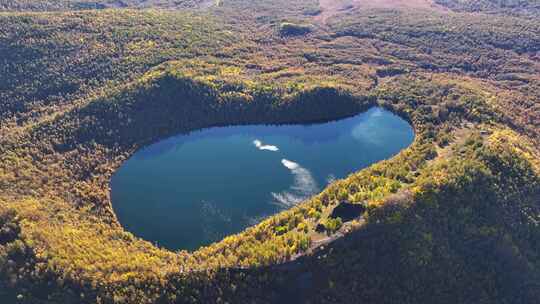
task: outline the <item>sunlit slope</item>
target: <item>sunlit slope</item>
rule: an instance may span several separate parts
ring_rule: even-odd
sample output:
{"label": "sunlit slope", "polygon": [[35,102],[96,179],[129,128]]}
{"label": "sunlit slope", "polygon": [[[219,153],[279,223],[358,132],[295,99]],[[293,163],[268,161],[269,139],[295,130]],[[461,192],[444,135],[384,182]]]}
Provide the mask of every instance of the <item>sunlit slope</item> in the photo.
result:
{"label": "sunlit slope", "polygon": [[0,16],[2,46],[0,56],[5,72],[0,75],[2,85],[0,92],[3,103],[0,109],[0,116],[4,121],[15,122],[19,125],[38,116],[71,106],[78,100],[87,98],[100,93],[106,88],[110,89],[120,82],[129,80],[161,62],[177,58],[196,58],[211,53],[215,56],[229,47],[238,40],[229,32],[221,27],[218,21],[205,15],[195,15],[188,13],[159,11],[109,10],[104,11],[31,14],[5,14]]}
{"label": "sunlit slope", "polygon": [[113,8],[148,8],[152,7],[161,8],[196,8],[207,2],[213,3],[213,0],[208,1],[202,0],[0,0],[0,11],[52,11],[83,10],[89,10]]}
{"label": "sunlit slope", "polygon": [[[534,138],[539,138],[540,116],[539,93],[540,79],[540,64],[537,54],[540,49],[540,24],[538,19],[530,19],[507,16],[497,16],[476,14],[472,15],[466,14],[442,13],[438,11],[372,9],[374,10],[360,11],[329,20],[330,26],[335,29],[337,37],[343,39],[351,37],[357,38],[356,43],[378,41],[374,46],[385,59],[377,70],[377,74],[380,78],[404,74],[414,71],[426,71],[446,78],[465,82],[472,88],[477,88],[489,99],[492,105],[508,116],[512,123],[527,131]],[[364,52],[357,52],[366,56],[365,60],[378,60],[380,59],[367,57]]]}
{"label": "sunlit slope", "polygon": [[[54,13],[3,13],[0,17],[1,60],[7,71],[0,75],[0,275],[2,282],[31,304],[46,300],[63,303],[282,303],[293,302],[326,303],[358,302],[377,303],[532,303],[539,297],[540,175],[538,89],[538,21],[505,16],[408,10],[344,9],[321,24],[311,3],[258,1],[225,1],[214,12],[193,12],[114,10]],[[123,231],[111,209],[108,184],[112,172],[139,148],[169,135],[215,125],[325,120],[357,113],[373,105],[380,105],[407,119],[415,129],[416,141],[398,155],[334,183],[320,194],[245,231],[194,252],[170,252]],[[344,201],[366,206],[364,216],[345,223],[330,215]],[[281,30],[283,22],[310,26],[311,32],[286,37]]]}
{"label": "sunlit slope", "polygon": [[435,0],[436,3],[457,11],[480,12],[485,12],[489,13],[518,15],[526,17],[538,17],[540,13],[540,3],[535,0],[524,0],[520,1],[504,0],[500,1],[492,0],[467,0],[463,1],[455,0]]}

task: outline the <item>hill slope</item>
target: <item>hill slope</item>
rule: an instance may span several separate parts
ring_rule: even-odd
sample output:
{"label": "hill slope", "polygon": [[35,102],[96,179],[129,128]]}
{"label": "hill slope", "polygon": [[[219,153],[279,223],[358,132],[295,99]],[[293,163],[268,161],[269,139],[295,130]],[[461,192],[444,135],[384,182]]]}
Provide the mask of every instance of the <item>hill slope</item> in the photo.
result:
{"label": "hill slope", "polygon": [[59,10],[63,11],[68,10],[88,10],[95,9],[118,8],[147,8],[151,7],[170,8],[194,8],[208,1],[200,0],[71,0],[49,1],[17,0],[0,0],[0,11],[54,11]]}
{"label": "hill slope", "polygon": [[[0,59],[5,70],[0,77],[0,284],[6,287],[24,303],[522,303],[534,303],[540,296],[540,95],[539,20],[502,11],[495,16],[482,13],[452,12],[430,5],[420,9],[387,5],[394,1],[377,1],[368,6],[346,6],[320,19],[324,8],[315,1],[224,0],[208,11],[133,10],[129,9],[71,11],[74,2],[54,2],[54,6],[40,6],[47,2],[28,1],[22,6],[3,7],[18,10],[63,10],[59,12],[5,12],[0,14]],[[339,118],[360,112],[376,104],[407,118],[417,133],[413,144],[395,156],[333,183],[319,194],[240,233],[193,252],[170,252],[125,232],[112,211],[108,183],[113,172],[139,148],[171,135],[213,126],[252,123],[298,123]],[[365,214],[342,224],[330,214],[344,201],[365,205]],[[296,35],[282,35],[282,23],[311,29]],[[334,242],[320,243],[321,234]],[[149,2],[128,2],[138,7]]]}

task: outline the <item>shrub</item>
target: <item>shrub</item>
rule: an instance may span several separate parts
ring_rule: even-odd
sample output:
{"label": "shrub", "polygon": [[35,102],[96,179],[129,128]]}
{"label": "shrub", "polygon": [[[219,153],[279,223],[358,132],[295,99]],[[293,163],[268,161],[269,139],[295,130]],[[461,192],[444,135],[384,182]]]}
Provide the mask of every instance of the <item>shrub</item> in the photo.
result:
{"label": "shrub", "polygon": [[334,233],[341,228],[342,224],[343,224],[342,219],[338,217],[334,219],[332,218],[327,219],[324,225],[328,234],[330,234]]}
{"label": "shrub", "polygon": [[279,32],[281,36],[296,36],[305,35],[313,31],[313,26],[308,24],[298,24],[286,22],[282,22],[284,23],[281,23],[279,28]]}

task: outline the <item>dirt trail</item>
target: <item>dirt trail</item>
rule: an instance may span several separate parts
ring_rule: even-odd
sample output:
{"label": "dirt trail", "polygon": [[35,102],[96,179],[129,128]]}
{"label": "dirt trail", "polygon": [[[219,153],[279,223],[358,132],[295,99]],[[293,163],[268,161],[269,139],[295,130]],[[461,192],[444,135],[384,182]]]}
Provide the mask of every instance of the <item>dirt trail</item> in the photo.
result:
{"label": "dirt trail", "polygon": [[320,23],[325,24],[330,17],[360,8],[360,9],[385,8],[383,9],[400,8],[429,9],[435,9],[441,11],[446,11],[446,9],[434,3],[433,0],[319,0],[319,4],[321,9],[321,13],[315,17],[315,20]]}
{"label": "dirt trail", "polygon": [[319,0],[319,4],[321,9],[321,13],[315,17],[316,21],[323,24],[326,24],[327,19],[342,12],[347,12],[345,11],[351,10],[357,7],[359,2],[362,0]]}

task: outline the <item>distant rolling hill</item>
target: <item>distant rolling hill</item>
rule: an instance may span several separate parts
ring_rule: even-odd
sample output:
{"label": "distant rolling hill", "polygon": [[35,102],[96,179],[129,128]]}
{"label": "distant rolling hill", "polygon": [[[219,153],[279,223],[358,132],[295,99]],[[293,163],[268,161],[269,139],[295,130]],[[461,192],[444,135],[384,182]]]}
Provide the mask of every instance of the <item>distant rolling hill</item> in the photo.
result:
{"label": "distant rolling hill", "polygon": [[0,10],[9,11],[40,11],[63,10],[80,10],[95,9],[118,8],[147,8],[151,7],[168,8],[192,8],[197,7],[203,3],[208,2],[204,0],[57,0],[47,0],[43,1],[27,0],[0,0]]}
{"label": "distant rolling hill", "polygon": [[[23,303],[101,304],[118,303],[276,303],[477,304],[537,304],[540,296],[540,24],[535,1],[377,0],[190,0],[0,1],[0,265],[0,303],[5,304],[6,289]],[[395,156],[330,184],[322,192],[233,236],[191,252],[165,250],[126,231],[113,213],[110,191],[111,174],[140,148],[169,136],[209,127],[255,123],[303,123],[353,115],[376,104],[406,119],[415,130],[415,142]],[[333,211],[354,203],[364,212],[359,218]]]}
{"label": "distant rolling hill", "polygon": [[502,13],[524,15],[539,16],[540,12],[540,1],[536,0],[435,0],[436,3],[457,11],[477,12],[498,13]]}

